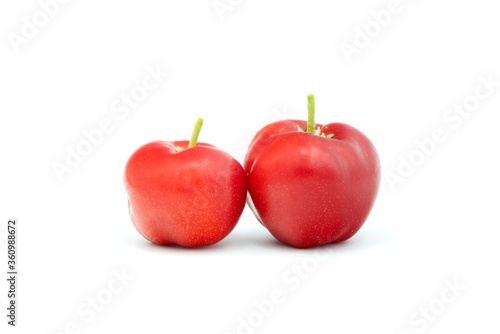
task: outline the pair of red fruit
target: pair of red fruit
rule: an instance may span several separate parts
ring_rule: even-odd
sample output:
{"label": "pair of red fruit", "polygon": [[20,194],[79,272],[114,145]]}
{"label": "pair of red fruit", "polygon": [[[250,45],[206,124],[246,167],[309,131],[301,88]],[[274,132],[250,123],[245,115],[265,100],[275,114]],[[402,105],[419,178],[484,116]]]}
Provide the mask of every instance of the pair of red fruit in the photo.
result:
{"label": "pair of red fruit", "polygon": [[219,242],[233,230],[244,208],[248,190],[248,203],[257,218],[278,241],[299,248],[308,248],[332,242],[339,242],[349,239],[359,230],[367,218],[376,198],[380,181],[380,164],[376,150],[368,138],[355,128],[342,123],[314,124],[314,96],[308,95],[309,118],[307,122],[299,120],[285,120],[272,123],[261,129],[251,141],[243,166],[228,154],[208,144],[197,142],[203,120],[199,118],[190,141],[157,141],[146,144],[133,153],[126,165],[124,179],[126,190],[128,194],[129,214],[134,225],[142,236],[154,243],[162,245],[174,244],[186,247],[206,246]]}

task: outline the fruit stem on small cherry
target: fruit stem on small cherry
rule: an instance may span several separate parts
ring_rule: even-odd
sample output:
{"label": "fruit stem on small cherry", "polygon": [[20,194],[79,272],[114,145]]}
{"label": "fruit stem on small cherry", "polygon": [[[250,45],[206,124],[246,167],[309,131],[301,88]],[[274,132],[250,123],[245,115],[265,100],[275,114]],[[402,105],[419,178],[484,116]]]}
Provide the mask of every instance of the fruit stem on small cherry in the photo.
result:
{"label": "fruit stem on small cherry", "polygon": [[203,123],[203,118],[199,117],[194,127],[194,129],[189,143],[188,148],[191,148],[196,146],[198,140],[199,134],[201,130]]}
{"label": "fruit stem on small cherry", "polygon": [[314,96],[315,95],[311,94],[307,96],[308,102],[308,116],[307,129],[307,133],[314,134],[315,120],[315,103]]}

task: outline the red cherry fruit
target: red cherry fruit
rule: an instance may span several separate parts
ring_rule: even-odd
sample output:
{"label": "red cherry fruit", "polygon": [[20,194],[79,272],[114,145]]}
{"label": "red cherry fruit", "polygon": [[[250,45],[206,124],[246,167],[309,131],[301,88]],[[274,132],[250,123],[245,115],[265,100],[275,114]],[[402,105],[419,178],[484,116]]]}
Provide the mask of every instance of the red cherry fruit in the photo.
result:
{"label": "red cherry fruit", "polygon": [[191,141],[157,141],[146,144],[135,151],[125,166],[124,181],[128,199],[130,217],[135,227],[144,238],[156,244],[163,245],[175,244],[186,247],[195,247],[215,244],[224,238],[232,231],[239,219],[244,208],[247,192],[245,175],[242,166],[228,154],[208,144],[196,143],[203,121],[200,117],[195,127]]}
{"label": "red cherry fruit", "polygon": [[358,130],[348,125],[340,123],[331,123],[323,126],[314,122],[314,95],[308,95],[309,121],[285,120],[272,123],[261,129],[252,140],[244,162],[249,192],[248,203],[255,215],[274,237],[284,243],[299,248],[308,248],[332,242],[340,242],[351,238],[361,227],[366,220],[373,206],[380,185],[380,165],[378,156],[374,146],[366,136]]}

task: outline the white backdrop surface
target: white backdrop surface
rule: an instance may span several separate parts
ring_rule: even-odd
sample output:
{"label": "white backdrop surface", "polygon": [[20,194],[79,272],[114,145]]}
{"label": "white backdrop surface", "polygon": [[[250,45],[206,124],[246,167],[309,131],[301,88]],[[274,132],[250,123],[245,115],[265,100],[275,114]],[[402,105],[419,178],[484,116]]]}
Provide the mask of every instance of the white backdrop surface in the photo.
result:
{"label": "white backdrop surface", "polygon": [[[19,219],[17,328],[8,327],[3,306],[1,333],[295,333],[494,333],[499,331],[499,191],[500,57],[498,3],[488,0],[460,1],[284,1],[240,0],[171,1],[21,0],[0,3],[0,92],[0,203],[2,268],[6,272],[6,220],[15,217]],[[199,139],[229,152],[242,163],[247,145],[258,129],[270,122],[287,118],[307,118],[306,95],[315,93],[317,123],[345,122],[363,131],[376,145],[382,163],[382,182],[377,202],[365,226],[348,242],[302,251],[280,244],[258,223],[247,206],[235,230],[218,245],[197,249],[152,246],[138,234],[130,222],[122,179],[125,162],[136,148],[153,140],[188,140],[197,117],[206,119]],[[66,156],[86,139],[84,133],[99,128],[108,131],[87,156],[73,162],[74,168],[58,177],[53,163],[66,164]],[[2,278],[0,305],[7,306],[7,281]]]}

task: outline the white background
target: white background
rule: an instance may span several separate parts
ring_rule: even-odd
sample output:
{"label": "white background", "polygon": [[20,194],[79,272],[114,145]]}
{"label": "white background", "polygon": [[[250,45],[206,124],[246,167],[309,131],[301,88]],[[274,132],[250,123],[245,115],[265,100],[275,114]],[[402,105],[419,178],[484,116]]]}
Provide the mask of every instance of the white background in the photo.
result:
{"label": "white background", "polygon": [[[352,44],[357,30],[374,20],[369,12],[385,9],[390,1],[284,1],[243,0],[223,15],[223,21],[209,1],[69,1],[16,52],[8,36],[21,33],[25,17],[30,20],[41,8],[35,0],[1,2],[0,7],[0,137],[0,219],[19,218],[19,326],[8,333],[60,333],[74,321],[82,333],[238,333],[239,317],[247,321],[257,309],[254,303],[267,299],[275,288],[283,292],[286,300],[256,328],[239,329],[239,333],[497,333],[500,329],[498,321],[500,295],[498,261],[500,162],[498,158],[500,87],[455,129],[443,119],[447,109],[473,95],[482,75],[500,82],[499,5],[491,0],[457,1],[401,0],[401,11],[348,62],[340,47],[342,42]],[[245,146],[260,127],[281,118],[306,118],[306,95],[315,93],[317,123],[345,122],[363,131],[377,147],[383,167],[381,190],[371,215],[362,230],[347,242],[320,249],[329,258],[316,264],[313,255],[319,250],[298,250],[278,244],[246,208],[236,229],[216,246],[197,249],[153,246],[134,230],[127,213],[126,196],[122,181],[124,164],[135,149],[152,140],[188,140],[198,115],[206,119],[199,141],[212,143],[242,161]],[[67,146],[74,147],[85,138],[81,131],[93,129],[105,118],[113,120],[114,129],[61,183],[51,167],[54,161],[64,163]],[[434,128],[442,128],[447,137],[394,191],[385,179],[389,172],[397,173],[399,155],[407,159],[417,148],[415,140],[429,139]],[[141,83],[148,67],[170,72],[165,81],[123,120],[111,108],[112,103]],[[77,308],[106,289],[115,271],[123,269],[134,278],[91,321],[77,313]],[[437,307],[447,280],[466,287],[438,315],[418,326],[409,320],[424,308]],[[282,277],[298,277],[288,271],[305,263],[310,272],[297,289]],[[6,280],[1,279],[2,333],[6,327]],[[1,229],[2,269],[6,263],[5,229]]]}

